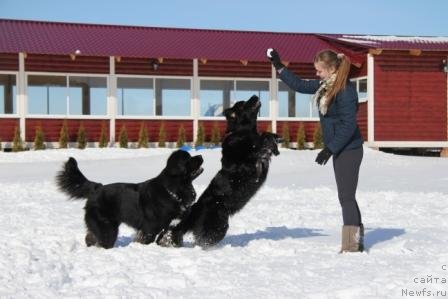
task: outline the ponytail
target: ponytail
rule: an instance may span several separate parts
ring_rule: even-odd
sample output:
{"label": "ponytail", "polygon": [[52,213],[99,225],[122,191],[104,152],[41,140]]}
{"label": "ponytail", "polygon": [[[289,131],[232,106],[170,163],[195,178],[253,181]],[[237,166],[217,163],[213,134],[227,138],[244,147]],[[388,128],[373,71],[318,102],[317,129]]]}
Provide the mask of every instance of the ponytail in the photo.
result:
{"label": "ponytail", "polygon": [[336,77],[335,81],[332,86],[327,92],[326,96],[329,100],[329,105],[330,105],[337,93],[344,89],[346,85],[351,67],[351,63],[349,58],[345,54],[341,53],[337,53],[331,50],[322,50],[315,56],[314,63],[321,61],[329,68],[334,67],[336,71]]}

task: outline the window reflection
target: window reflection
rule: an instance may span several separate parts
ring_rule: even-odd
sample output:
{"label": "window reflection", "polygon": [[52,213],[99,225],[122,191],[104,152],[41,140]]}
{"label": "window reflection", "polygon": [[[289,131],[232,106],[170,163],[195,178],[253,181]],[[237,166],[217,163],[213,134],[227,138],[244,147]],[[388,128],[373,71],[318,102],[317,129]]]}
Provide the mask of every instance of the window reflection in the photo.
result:
{"label": "window reflection", "polygon": [[74,115],[107,115],[107,82],[106,78],[84,77],[79,77],[69,76],[69,114]]}
{"label": "window reflection", "polygon": [[0,114],[16,114],[17,112],[16,96],[17,92],[16,87],[16,76],[14,75],[0,74]]}
{"label": "window reflection", "polygon": [[118,115],[154,115],[154,102],[153,100],[154,96],[153,79],[149,78],[118,78],[117,83],[117,99]]}
{"label": "window reflection", "polygon": [[313,95],[299,93],[292,90],[283,82],[279,82],[278,98],[279,110],[279,117],[296,117],[307,118],[318,117],[318,112],[316,104],[312,100]]}
{"label": "window reflection", "polygon": [[48,115],[53,114],[55,115],[67,113],[67,77],[63,76],[40,76],[30,75],[28,78],[28,113],[33,114],[46,114]]}
{"label": "window reflection", "polygon": [[155,92],[156,104],[156,115],[167,116],[191,116],[191,84],[189,79],[156,79],[156,88]]}

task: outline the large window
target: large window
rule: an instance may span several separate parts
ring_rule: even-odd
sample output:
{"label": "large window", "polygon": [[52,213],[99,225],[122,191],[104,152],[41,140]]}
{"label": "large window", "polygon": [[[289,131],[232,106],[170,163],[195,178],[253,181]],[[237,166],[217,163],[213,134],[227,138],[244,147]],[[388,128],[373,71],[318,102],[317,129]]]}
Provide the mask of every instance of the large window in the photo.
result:
{"label": "large window", "polygon": [[30,75],[28,78],[28,114],[67,114],[67,96],[68,92],[67,87],[67,80],[66,76],[44,76]]}
{"label": "large window", "polygon": [[260,111],[260,116],[265,117],[269,116],[269,81],[255,81],[233,80],[201,80],[200,85],[200,112],[201,116],[223,116],[223,110],[230,107],[237,101],[248,100],[251,96],[256,95],[259,97],[262,104]]}
{"label": "large window", "polygon": [[156,79],[155,82],[156,115],[165,116],[191,116],[191,81],[188,79]]}
{"label": "large window", "polygon": [[107,79],[103,77],[60,76],[30,75],[28,78],[28,114],[59,115],[105,115],[107,112]]}
{"label": "large window", "polygon": [[74,115],[107,115],[107,78],[89,77],[85,77],[69,76],[69,114]]}
{"label": "large window", "polygon": [[151,78],[137,78],[123,77],[117,79],[117,106],[119,115],[158,116],[191,116],[191,79],[185,79]]}
{"label": "large window", "polygon": [[117,83],[117,99],[118,115],[154,115],[154,97],[153,78],[118,78]]}
{"label": "large window", "polygon": [[309,118],[313,118],[318,117],[318,112],[316,104],[312,100],[313,95],[299,93],[292,90],[283,82],[279,82],[278,98],[279,110],[279,117],[288,117]]}
{"label": "large window", "polygon": [[16,75],[0,74],[0,114],[16,114],[17,112],[16,96],[17,92],[16,85]]}

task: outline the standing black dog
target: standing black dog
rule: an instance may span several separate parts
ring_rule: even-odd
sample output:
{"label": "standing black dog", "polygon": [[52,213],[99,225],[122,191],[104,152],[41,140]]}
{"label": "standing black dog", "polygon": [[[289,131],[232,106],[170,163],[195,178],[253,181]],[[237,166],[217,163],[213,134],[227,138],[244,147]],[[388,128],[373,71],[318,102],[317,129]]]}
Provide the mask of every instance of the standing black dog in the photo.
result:
{"label": "standing black dog", "polygon": [[107,249],[113,247],[116,240],[120,223],[125,223],[138,230],[136,241],[145,244],[153,242],[158,234],[169,227],[171,221],[188,213],[191,205],[197,196],[191,182],[204,171],[201,167],[203,160],[201,155],[192,157],[188,152],[179,150],[172,153],[168,159],[166,166],[157,177],[138,184],[130,183],[117,183],[105,185],[89,181],[80,171],[74,158],[69,159],[57,176],[57,184],[61,190],[74,199],[80,199],[87,198],[85,209],[85,223],[87,227],[87,234],[85,240],[87,246],[97,245]]}
{"label": "standing black dog", "polygon": [[177,225],[169,229],[157,242],[163,246],[181,246],[184,234],[192,230],[195,239],[195,243],[203,247],[215,245],[224,238],[229,226],[229,218],[243,208],[263,184],[267,176],[271,156],[279,154],[277,143],[279,139],[276,134],[268,133],[258,134],[256,122],[261,104],[257,96],[252,96],[249,100],[237,102],[234,106],[225,110],[224,114],[227,121],[226,135],[222,144],[222,167],[198,200],[192,207],[191,212]]}

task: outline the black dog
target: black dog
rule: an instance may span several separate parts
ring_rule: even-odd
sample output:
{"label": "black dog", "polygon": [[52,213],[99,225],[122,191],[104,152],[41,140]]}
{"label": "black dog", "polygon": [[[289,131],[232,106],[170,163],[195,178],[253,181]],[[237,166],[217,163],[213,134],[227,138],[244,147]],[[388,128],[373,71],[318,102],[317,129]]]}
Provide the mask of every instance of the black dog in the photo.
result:
{"label": "black dog", "polygon": [[69,158],[64,167],[57,175],[57,184],[61,190],[74,199],[87,198],[85,209],[85,221],[87,228],[87,234],[85,240],[87,246],[97,245],[106,248],[112,248],[117,238],[119,225],[123,222],[138,230],[135,241],[145,244],[153,242],[158,234],[169,227],[172,220],[178,218],[187,213],[196,196],[192,181],[204,171],[201,167],[203,160],[201,155],[192,157],[185,151],[178,150],[172,153],[168,159],[166,166],[157,177],[138,184],[128,183],[117,183],[105,185],[89,181],[80,171],[74,158]]}
{"label": "black dog", "polygon": [[215,245],[224,238],[228,229],[229,217],[241,210],[259,189],[266,179],[272,154],[279,155],[277,144],[280,140],[276,134],[268,133],[258,134],[256,124],[257,116],[261,105],[258,97],[254,96],[247,101],[239,101],[231,108],[226,109],[224,113],[227,121],[227,133],[222,144],[222,167],[198,200],[192,207],[191,212],[177,225],[169,229],[158,242],[163,246],[181,246],[184,233],[192,231],[195,239],[195,243],[203,247]]}

